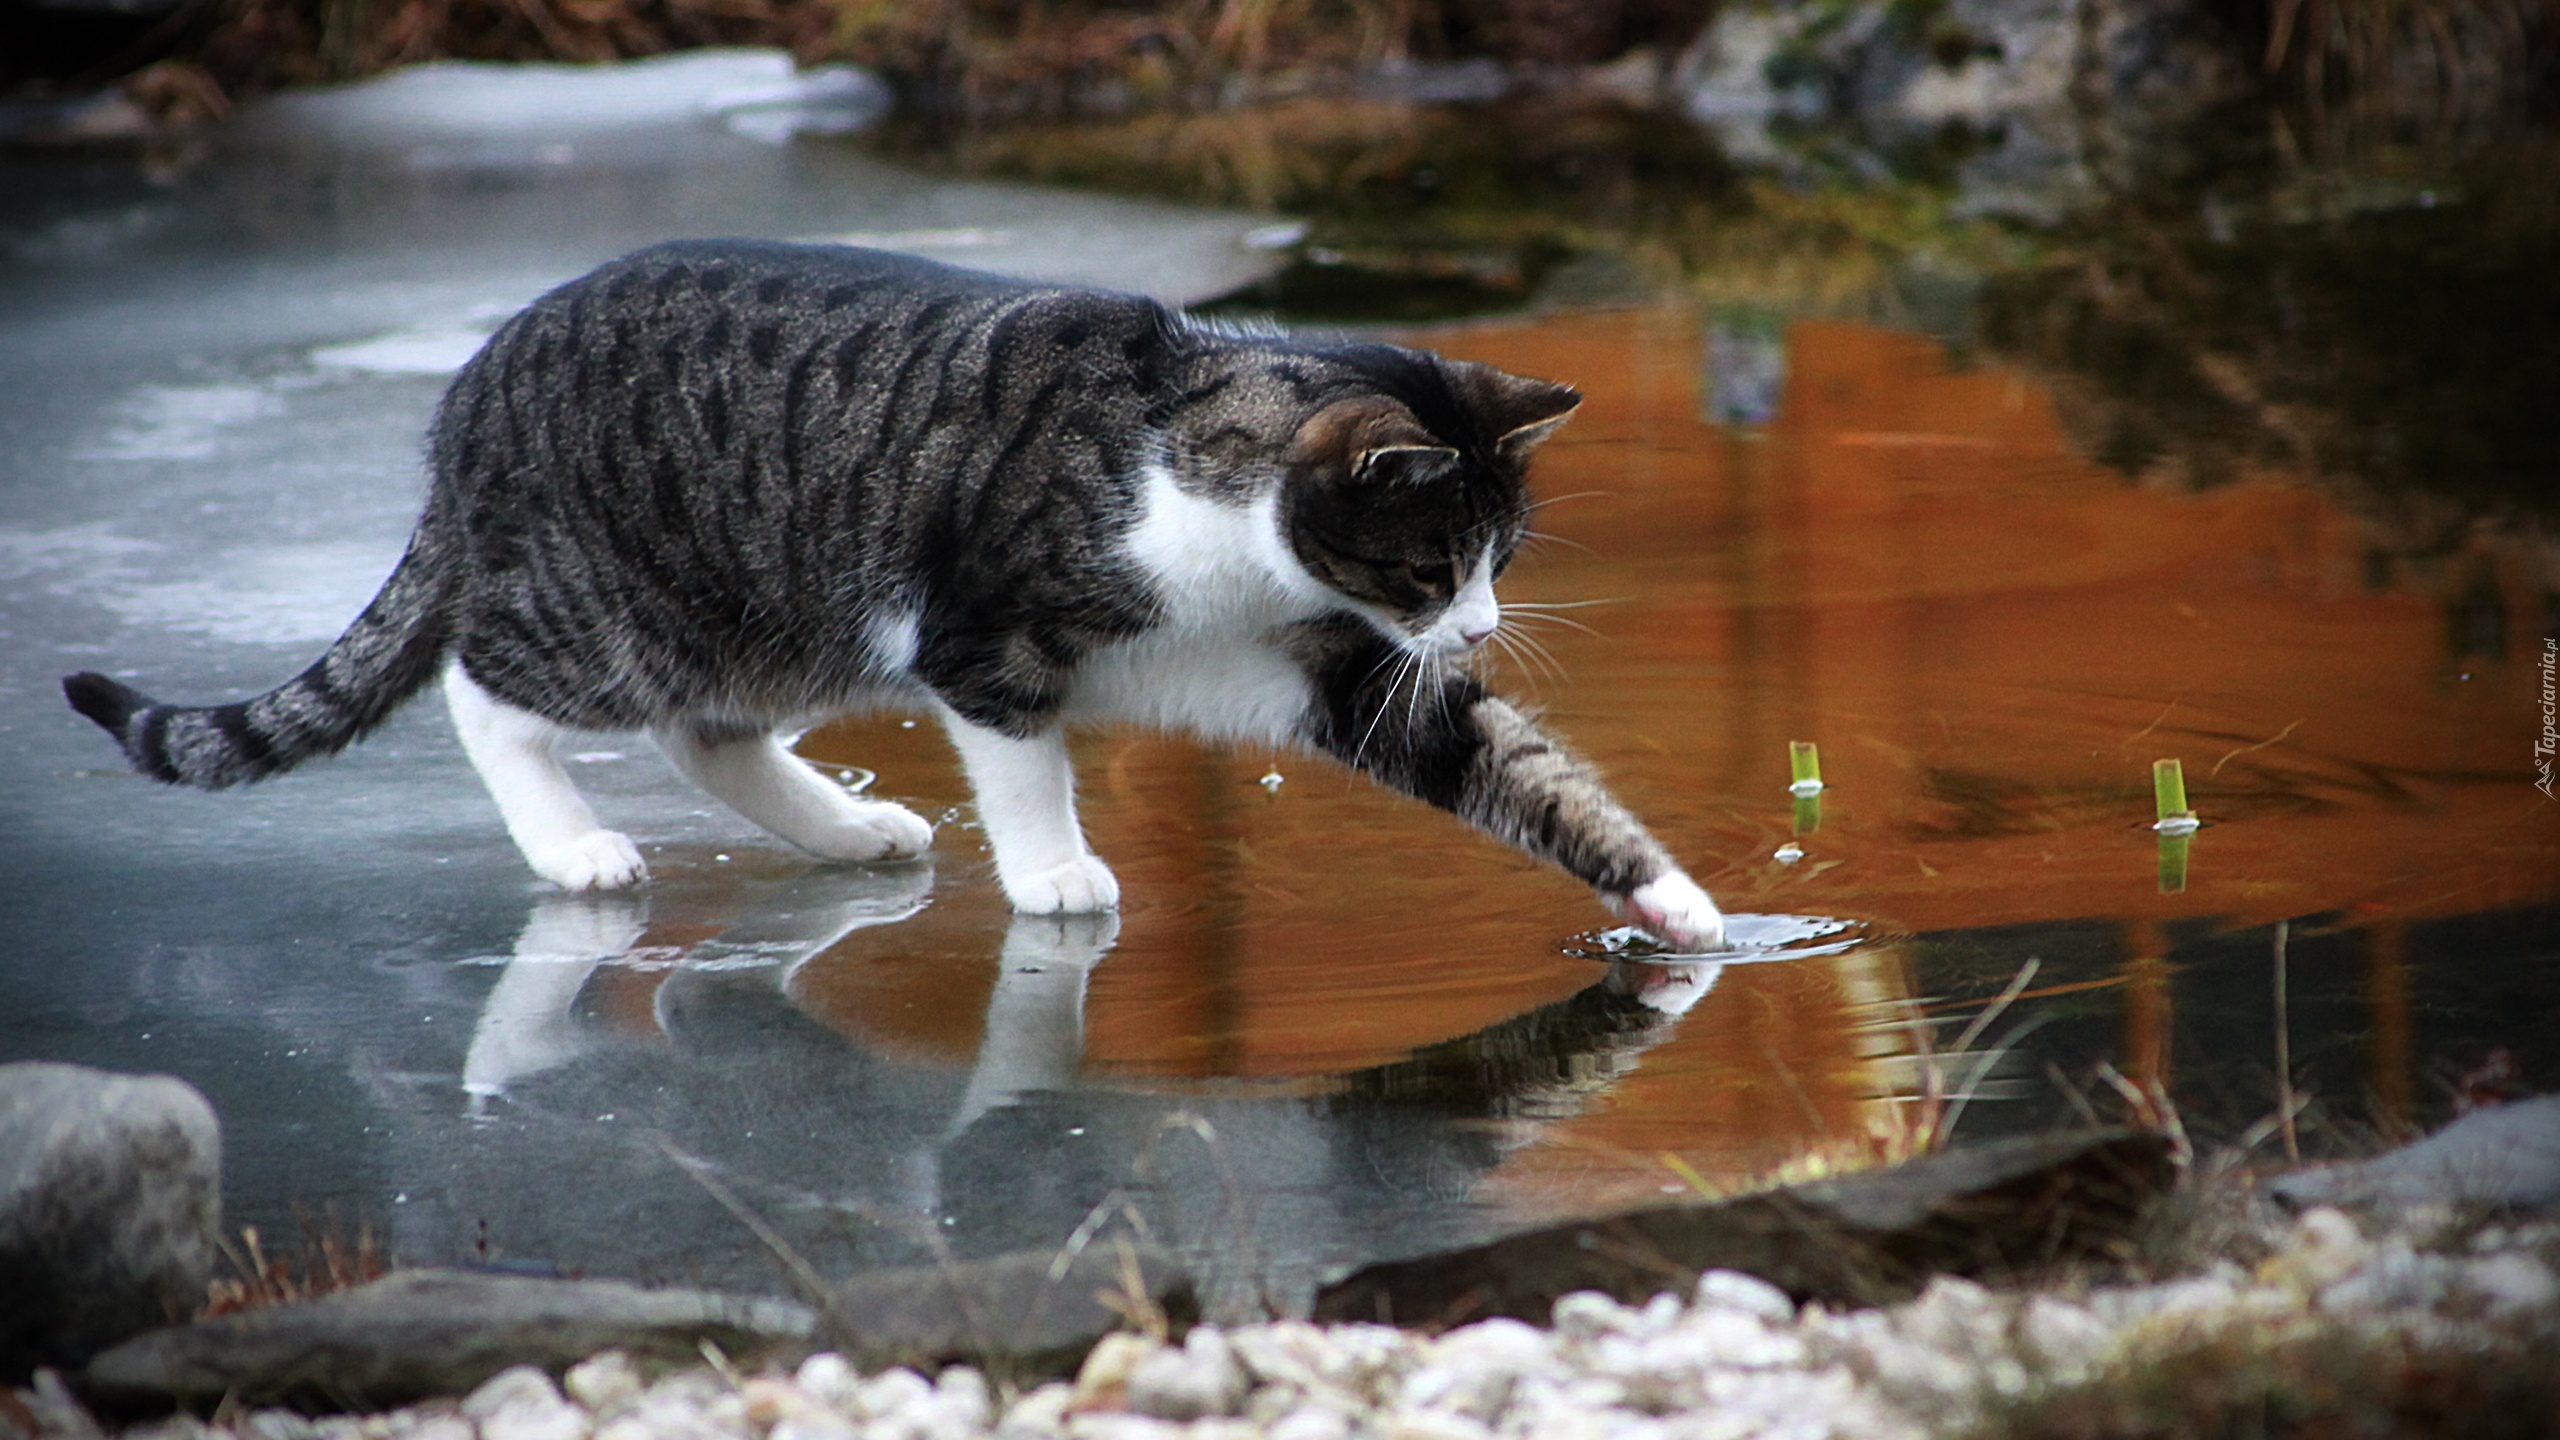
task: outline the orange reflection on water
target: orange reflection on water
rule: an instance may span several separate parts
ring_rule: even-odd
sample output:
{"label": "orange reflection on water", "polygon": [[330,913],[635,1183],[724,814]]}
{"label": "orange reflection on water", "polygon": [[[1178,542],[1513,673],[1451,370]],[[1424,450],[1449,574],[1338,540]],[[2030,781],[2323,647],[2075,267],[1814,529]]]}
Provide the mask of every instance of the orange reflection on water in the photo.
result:
{"label": "orange reflection on water", "polygon": [[[2449,654],[2447,600],[2427,584],[2369,585],[2367,522],[2321,491],[2276,474],[2199,495],[2141,488],[2069,451],[2047,391],[2018,373],[1952,371],[1932,341],[1855,324],[1796,324],[1776,423],[1751,434],[1700,419],[1700,332],[1685,310],[1642,310],[1473,328],[1427,337],[1445,352],[1579,385],[1588,403],[1539,461],[1540,526],[1558,538],[1514,569],[1507,601],[1606,601],[1536,631],[1568,678],[1512,675],[1731,910],[1854,916],[1888,930],[1935,931],[2065,919],[2258,921],[2330,912],[2389,927],[2560,895],[2560,821],[2529,781],[2537,677],[2523,645],[2498,658]],[[1597,979],[1598,967],[1558,955],[1561,938],[1607,922],[1581,887],[1314,757],[1213,751],[1178,738],[1109,732],[1079,742],[1086,827],[1127,897],[1117,944],[1092,979],[1083,1019],[1087,1076],[1146,1088],[1248,1082],[1309,1091],[1561,999]],[[1524,1212],[1647,1195],[1681,1181],[1669,1153],[1717,1185],[1824,1154],[1837,1164],[1883,1153],[1912,1134],[1914,988],[1894,945],[1841,957],[1734,968],[1676,1029],[1522,1131],[1490,1190]],[[804,969],[795,998],[827,1023],[886,1048],[965,1060],[975,1048],[1003,906],[967,831],[944,828],[936,905],[909,923],[863,932]],[[880,771],[882,790],[939,809],[967,795],[932,728],[872,718],[829,727],[803,749]],[[2164,894],[2149,828],[2151,761],[2180,756],[2203,818],[2184,890]],[[2158,1073],[2173,1023],[2156,946],[2136,945],[2122,1064]],[[1791,834],[1788,741],[1818,741],[1829,788],[1799,864],[1771,858]],[[2530,596],[2509,559],[2486,549],[2463,562],[2498,577],[2518,636]]]}

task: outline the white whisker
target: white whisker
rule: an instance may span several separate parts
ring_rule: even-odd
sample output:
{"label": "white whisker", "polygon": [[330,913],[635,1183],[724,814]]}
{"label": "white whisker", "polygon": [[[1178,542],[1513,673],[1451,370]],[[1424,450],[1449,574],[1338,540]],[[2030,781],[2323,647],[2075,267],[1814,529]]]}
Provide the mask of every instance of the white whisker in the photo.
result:
{"label": "white whisker", "polygon": [[1493,646],[1520,669],[1524,679],[1533,691],[1540,689],[1539,681],[1543,678],[1562,679],[1561,675],[1553,673],[1552,661],[1536,655],[1523,647],[1518,636],[1512,632],[1498,629],[1489,639]]}
{"label": "white whisker", "polygon": [[1560,683],[1568,678],[1561,663],[1543,643],[1534,636],[1520,631],[1512,636],[1513,642],[1535,654]]}
{"label": "white whisker", "polygon": [[1534,513],[1549,506],[1579,499],[1612,496],[1614,492],[1599,490],[1586,490],[1542,499],[1534,501],[1527,507],[1528,513]]}
{"label": "white whisker", "polygon": [[1391,660],[1396,661],[1396,668],[1391,674],[1389,686],[1353,754],[1351,765],[1355,771],[1360,768],[1367,747],[1393,703],[1407,671],[1417,663],[1418,657],[1415,653],[1400,646],[1369,673],[1373,675]]}
{"label": "white whisker", "polygon": [[[1516,615],[1506,614],[1506,620],[1516,621],[1525,626],[1531,624],[1548,625],[1568,629],[1597,638],[1605,638],[1600,631],[1590,626],[1564,616],[1538,611],[1524,611]],[[1505,606],[1506,612],[1512,607]]]}

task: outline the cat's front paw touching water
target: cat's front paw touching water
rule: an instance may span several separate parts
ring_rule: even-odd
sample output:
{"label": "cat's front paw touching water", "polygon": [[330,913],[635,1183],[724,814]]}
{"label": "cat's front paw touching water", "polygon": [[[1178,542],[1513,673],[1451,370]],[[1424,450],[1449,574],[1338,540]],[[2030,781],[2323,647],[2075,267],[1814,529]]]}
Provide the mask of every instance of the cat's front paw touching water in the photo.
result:
{"label": "cat's front paw touching water", "polygon": [[930,824],[906,808],[891,802],[851,800],[819,823],[809,827],[805,835],[792,837],[812,852],[828,859],[857,862],[904,860],[921,855],[931,847],[934,830]]}
{"label": "cat's front paw touching water", "polygon": [[1628,919],[1670,945],[1692,953],[1725,949],[1724,918],[1707,893],[1682,871],[1673,869],[1632,891],[1613,906]]}
{"label": "cat's front paw touching water", "polygon": [[1086,853],[1060,864],[1021,875],[1005,874],[1000,876],[1006,894],[1016,912],[1028,914],[1078,914],[1114,910],[1118,905],[1120,892],[1116,878],[1100,858]]}

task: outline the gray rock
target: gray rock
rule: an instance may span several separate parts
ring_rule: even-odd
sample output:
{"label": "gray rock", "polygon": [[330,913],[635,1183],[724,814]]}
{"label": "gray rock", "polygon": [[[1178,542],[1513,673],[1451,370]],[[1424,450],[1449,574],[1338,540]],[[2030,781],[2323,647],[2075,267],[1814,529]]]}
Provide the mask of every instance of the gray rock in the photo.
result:
{"label": "gray rock", "polygon": [[1170,1257],[1150,1247],[1094,1246],[1062,1265],[1056,1252],[1043,1251],[857,1276],[836,1291],[831,1319],[841,1351],[867,1373],[900,1364],[930,1370],[944,1364],[1001,1365],[1017,1375],[1071,1375],[1100,1337],[1122,1327],[1125,1317],[1101,1298],[1122,1299],[1132,1280],[1177,1329],[1197,1319],[1199,1309],[1191,1277]]}
{"label": "gray rock", "polygon": [[1587,1290],[1631,1302],[1692,1285],[1706,1270],[1727,1269],[1758,1276],[1794,1296],[1870,1304],[1908,1297],[1936,1273],[2018,1273],[2050,1261],[2094,1252],[2124,1235],[2174,1178],[2166,1141],[2155,1135],[2116,1130],[1998,1142],[1919,1159],[1892,1168],[1714,1203],[1661,1206],[1523,1232],[1483,1245],[1366,1267],[1318,1294],[1316,1318],[1447,1326],[1496,1314],[1584,1329],[1608,1327],[1558,1299]]}
{"label": "gray rock", "polygon": [[2280,1177],[2267,1187],[2276,1200],[2297,1209],[2320,1205],[2346,1205],[2398,1211],[2424,1206],[2485,1207],[2528,1213],[2560,1209],[2560,1095],[2546,1095],[2474,1112],[2419,1141],[2366,1161],[2324,1167]]}
{"label": "gray rock", "polygon": [[0,1383],[20,1382],[37,1365],[77,1366],[103,1346],[187,1315],[203,1304],[215,1259],[219,1221],[220,1130],[211,1107],[196,1089],[175,1078],[118,1076],[80,1066],[26,1061],[0,1066]]}
{"label": "gray rock", "polygon": [[1865,172],[1889,171],[1918,138],[1951,126],[1963,127],[1978,141],[1958,167],[1958,212],[1997,214],[2048,225],[2088,205],[2131,152],[2148,150],[2155,135],[2188,123],[2240,81],[2222,43],[2203,29],[2187,0],[1951,0],[1921,8],[1878,0],[1763,0],[1725,6],[1681,60],[1673,83],[1681,108],[1740,160],[1785,166],[1805,161],[1771,130],[1773,120],[1826,127],[1819,153],[1838,157],[1844,140]]}
{"label": "gray rock", "polygon": [[802,1348],[816,1327],[816,1315],[800,1305],[601,1281],[570,1281],[418,1269],[303,1303],[260,1309],[143,1334],[95,1357],[84,1376],[86,1389],[111,1404],[207,1401],[231,1394],[242,1401],[328,1408],[393,1405],[432,1395],[464,1393],[516,1365],[533,1365],[554,1373],[603,1350],[619,1349],[638,1359],[697,1360],[703,1340],[741,1357]]}

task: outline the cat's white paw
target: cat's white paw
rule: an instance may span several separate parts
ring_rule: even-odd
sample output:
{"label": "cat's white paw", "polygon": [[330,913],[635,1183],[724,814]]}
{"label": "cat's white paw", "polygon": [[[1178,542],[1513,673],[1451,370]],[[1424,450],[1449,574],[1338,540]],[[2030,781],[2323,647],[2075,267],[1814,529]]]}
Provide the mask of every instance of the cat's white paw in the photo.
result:
{"label": "cat's white paw", "polygon": [[830,816],[824,827],[800,838],[801,847],[829,860],[864,862],[914,858],[930,849],[934,827],[905,807],[885,801],[852,801],[840,815]]}
{"label": "cat's white paw", "polygon": [[1093,913],[1117,908],[1120,890],[1115,877],[1099,858],[1087,853],[1067,862],[1024,875],[1002,877],[1003,887],[1015,911],[1027,914]]}
{"label": "cat's white paw", "polygon": [[1672,1018],[1685,1015],[1714,988],[1725,965],[1721,961],[1668,964],[1652,963],[1613,965],[1603,981],[1614,992],[1631,996],[1647,1007]]}
{"label": "cat's white paw", "polygon": [[621,833],[598,829],[527,854],[527,860],[538,875],[569,892],[625,889],[641,884],[649,877],[646,864],[632,840]]}
{"label": "cat's white paw", "polygon": [[1623,911],[1634,923],[1676,948],[1697,953],[1725,949],[1724,918],[1707,893],[1682,871],[1673,869],[1634,890],[1623,900]]}

